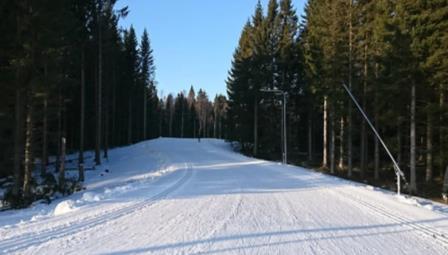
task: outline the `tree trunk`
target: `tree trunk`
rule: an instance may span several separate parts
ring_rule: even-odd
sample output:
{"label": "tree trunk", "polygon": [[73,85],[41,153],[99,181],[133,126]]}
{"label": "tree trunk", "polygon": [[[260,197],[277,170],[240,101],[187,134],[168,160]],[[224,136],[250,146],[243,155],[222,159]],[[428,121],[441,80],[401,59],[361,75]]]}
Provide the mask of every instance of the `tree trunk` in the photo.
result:
{"label": "tree trunk", "polygon": [[309,163],[312,163],[313,161],[313,124],[312,120],[313,121],[312,117],[311,110],[309,110],[308,117],[308,159]]}
{"label": "tree trunk", "polygon": [[[374,178],[375,180],[379,180],[380,176],[379,177],[380,163],[380,156],[379,139],[375,137],[374,140]],[[375,127],[378,131],[379,129],[379,124],[378,126],[379,118],[378,108],[377,106],[378,102],[375,98],[375,104],[374,108],[375,114],[374,112],[375,123]]]}
{"label": "tree trunk", "polygon": [[416,194],[417,190],[416,179],[416,86],[414,82],[412,84],[411,92],[411,96],[410,119],[410,190],[411,194]]}
{"label": "tree trunk", "polygon": [[27,199],[30,197],[31,193],[32,169],[33,171],[32,151],[33,129],[33,109],[31,101],[31,97],[29,94],[27,98],[26,113],[26,126],[24,156],[24,164],[23,162],[24,169],[23,192],[24,198]]}
{"label": "tree trunk", "polygon": [[345,169],[344,168],[344,138],[345,124],[344,117],[341,117],[340,122],[340,136],[339,153],[339,159],[338,168],[341,170]]}
{"label": "tree trunk", "polygon": [[398,117],[397,128],[397,163],[400,167],[401,166],[402,160],[402,136],[401,121],[401,117]]}
{"label": "tree trunk", "polygon": [[217,112],[215,111],[213,122],[213,137],[216,138],[217,138],[217,121],[218,115],[217,117]]}
{"label": "tree trunk", "polygon": [[163,133],[162,135],[162,127],[163,117],[163,113],[161,109],[161,112],[159,114],[159,126],[158,124],[159,137],[162,137]]}
{"label": "tree trunk", "polygon": [[432,117],[431,113],[428,113],[427,118],[427,125],[426,144],[426,148],[427,152],[426,153],[426,179],[425,177],[426,182],[430,182],[432,180],[433,172],[433,141],[432,143],[433,137],[433,124]]}
{"label": "tree trunk", "polygon": [[253,155],[256,156],[257,156],[258,152],[258,100],[256,96],[254,99],[254,140]]}
{"label": "tree trunk", "polygon": [[16,89],[15,112],[15,122],[14,145],[14,186],[12,191],[13,197],[18,197],[21,184],[21,166],[23,143],[23,134],[22,111],[22,94],[19,88]]}
{"label": "tree trunk", "polygon": [[106,90],[107,92],[105,93],[106,95],[104,102],[105,110],[103,116],[104,114],[104,152],[103,157],[106,159],[108,159],[109,141],[109,111],[109,95],[108,90]]}
{"label": "tree trunk", "polygon": [[143,99],[143,140],[147,140],[147,87],[145,84],[143,94],[144,101]]}
{"label": "tree trunk", "polygon": [[[364,178],[365,174],[367,158],[367,137],[366,122],[363,118],[362,122],[361,131],[361,153],[360,170],[361,178]],[[367,102],[367,81],[368,75],[367,56],[367,52],[368,48],[367,43],[364,48],[364,69],[363,74],[364,78],[363,89],[363,109],[366,110]]]}
{"label": "tree trunk", "polygon": [[65,164],[66,146],[66,139],[67,138],[63,137],[61,139],[61,154],[60,158],[59,175],[59,188],[62,193],[65,194],[66,190],[65,185]]}
{"label": "tree trunk", "polygon": [[380,170],[380,162],[379,145],[379,141],[376,137],[374,140],[374,176],[375,180],[379,180],[380,178],[379,172]]}
{"label": "tree trunk", "polygon": [[322,168],[326,169],[327,167],[328,169],[328,150],[327,152],[328,146],[328,132],[327,134],[328,128],[328,109],[327,96],[325,96],[324,99],[323,119],[323,151]]}
{"label": "tree trunk", "polygon": [[84,144],[85,122],[85,49],[83,46],[81,54],[81,80],[80,103],[80,140],[78,162],[78,178],[80,182],[83,182],[85,178],[84,173]]}
{"label": "tree trunk", "polygon": [[100,0],[99,3],[98,26],[98,82],[97,97],[96,130],[95,154],[95,161],[96,165],[101,165],[101,159],[100,152],[101,148],[102,126],[102,0]]}
{"label": "tree trunk", "polygon": [[62,128],[63,123],[62,117],[62,113],[63,101],[61,93],[61,89],[59,89],[58,94],[58,104],[57,117],[58,121],[57,136],[57,151],[56,164],[55,166],[57,171],[59,171],[60,162],[61,148]]}
{"label": "tree trunk", "polygon": [[[380,130],[379,123],[379,97],[378,99],[379,87],[378,89],[379,83],[378,79],[379,77],[379,64],[375,62],[375,78],[377,83],[375,87],[374,96],[374,121],[376,130]],[[374,179],[379,181],[380,177],[380,155],[379,140],[376,136],[374,139]]]}
{"label": "tree trunk", "polygon": [[[352,140],[353,136],[353,119],[352,112],[353,104],[351,100],[349,100],[348,111],[348,148],[347,155],[348,173],[348,177],[351,177],[353,173],[353,163],[352,149],[353,144]],[[352,1],[354,0],[349,0],[349,73],[348,80],[350,90],[352,90],[352,61],[353,41],[353,33],[352,10]]]}
{"label": "tree trunk", "polygon": [[447,165],[444,176],[444,180],[443,185],[442,192],[446,194],[448,193],[448,167]]}
{"label": "tree trunk", "polygon": [[330,112],[330,125],[331,131],[330,150],[330,170],[331,174],[334,174],[335,172],[335,144],[336,140],[335,121],[335,115],[334,108],[332,105]]}
{"label": "tree trunk", "polygon": [[42,150],[41,169],[41,176],[44,176],[46,173],[48,161],[48,155],[47,151],[48,143],[47,139],[48,137],[47,131],[48,133],[48,102],[47,95],[45,95],[43,101],[44,99],[43,106],[43,122],[42,141]]}
{"label": "tree trunk", "polygon": [[112,74],[112,115],[111,113],[112,118],[111,123],[112,121],[112,140],[111,142],[113,146],[117,145],[118,141],[119,142],[117,139],[119,136],[116,131],[116,112],[117,114],[116,107],[117,104],[116,99],[116,70],[115,63],[113,63]]}
{"label": "tree trunk", "polygon": [[128,145],[132,144],[132,97],[133,96],[129,95],[128,104],[128,137],[127,141]]}
{"label": "tree trunk", "polygon": [[444,173],[443,168],[444,170],[445,164],[445,134],[444,127],[445,129],[444,122],[444,114],[446,113],[444,109],[445,105],[445,91],[443,86],[445,85],[441,84],[440,87],[440,91],[439,96],[440,94],[439,103],[440,114],[439,117],[439,162],[440,176],[442,177]]}
{"label": "tree trunk", "polygon": [[170,107],[168,110],[169,110],[169,137],[172,137],[173,135],[173,110],[171,106]]}
{"label": "tree trunk", "polygon": [[181,102],[181,108],[182,106],[181,111],[181,138],[184,138],[184,102]]}
{"label": "tree trunk", "polygon": [[197,121],[193,120],[193,138],[196,138],[196,122]]}

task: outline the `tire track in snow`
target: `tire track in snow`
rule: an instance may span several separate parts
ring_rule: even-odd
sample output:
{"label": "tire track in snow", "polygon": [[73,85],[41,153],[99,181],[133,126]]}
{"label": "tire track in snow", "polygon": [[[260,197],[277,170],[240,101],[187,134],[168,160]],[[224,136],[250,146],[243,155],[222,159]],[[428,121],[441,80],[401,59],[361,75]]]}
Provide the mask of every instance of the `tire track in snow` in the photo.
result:
{"label": "tire track in snow", "polygon": [[107,217],[103,218],[95,217],[69,226],[65,225],[45,231],[37,233],[31,233],[23,237],[17,238],[11,238],[7,240],[2,240],[0,244],[0,251],[7,254],[18,251],[25,247],[33,247],[31,246],[42,244],[51,240],[64,237],[90,229],[100,225],[120,218],[134,212],[151,206],[161,199],[164,198],[184,185],[191,177],[193,173],[193,169],[190,164],[186,165],[185,174],[173,185],[151,197],[131,206],[127,206],[111,212],[110,211],[106,213]]}
{"label": "tire track in snow", "polygon": [[404,216],[399,216],[392,213],[385,208],[381,206],[372,204],[342,190],[338,188],[337,192],[334,190],[326,189],[330,192],[340,198],[342,198],[352,203],[358,204],[368,209],[376,214],[387,218],[397,223],[402,226],[406,226],[411,228],[415,230],[424,235],[426,239],[432,240],[438,243],[448,250],[448,239],[447,234],[443,232],[416,222],[415,221]]}

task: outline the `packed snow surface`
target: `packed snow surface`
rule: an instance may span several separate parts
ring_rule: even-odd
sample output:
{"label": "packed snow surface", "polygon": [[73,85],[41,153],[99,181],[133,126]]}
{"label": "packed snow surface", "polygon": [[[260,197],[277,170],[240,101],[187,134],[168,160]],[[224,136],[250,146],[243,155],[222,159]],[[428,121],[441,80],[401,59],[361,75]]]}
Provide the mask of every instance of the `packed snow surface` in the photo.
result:
{"label": "packed snow surface", "polygon": [[233,152],[224,141],[202,139],[200,143],[193,139],[158,139],[123,148],[114,149],[110,153],[110,160],[97,170],[88,172],[86,190],[56,201],[49,205],[37,204],[27,210],[0,212],[0,253],[9,254],[448,254],[448,207],[418,198],[398,197],[390,192],[324,175],[305,169],[246,157]]}

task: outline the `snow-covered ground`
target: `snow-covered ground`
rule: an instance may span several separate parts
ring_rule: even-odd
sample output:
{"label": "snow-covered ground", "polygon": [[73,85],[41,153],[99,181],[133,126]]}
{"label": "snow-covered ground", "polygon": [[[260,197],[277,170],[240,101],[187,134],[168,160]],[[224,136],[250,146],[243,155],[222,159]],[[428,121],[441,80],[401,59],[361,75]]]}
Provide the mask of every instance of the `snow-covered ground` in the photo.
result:
{"label": "snow-covered ground", "polygon": [[234,153],[226,143],[216,140],[170,139],[158,139],[110,151],[110,161],[95,171],[88,172],[87,190],[47,205],[36,205],[28,210],[0,212],[0,253],[11,254],[448,254],[448,207],[422,199],[398,197],[392,193],[317,173],[297,167],[283,166],[277,163],[253,159]]}

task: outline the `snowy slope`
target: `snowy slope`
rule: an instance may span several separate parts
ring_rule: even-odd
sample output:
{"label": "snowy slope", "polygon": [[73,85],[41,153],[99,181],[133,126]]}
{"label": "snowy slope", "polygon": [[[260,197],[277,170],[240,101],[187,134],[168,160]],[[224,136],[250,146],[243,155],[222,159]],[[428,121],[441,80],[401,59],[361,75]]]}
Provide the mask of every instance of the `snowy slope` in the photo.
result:
{"label": "snowy slope", "polygon": [[0,253],[9,254],[448,254],[448,207],[420,199],[405,199],[388,192],[313,172],[305,169],[245,157],[235,153],[222,141],[212,140],[166,139],[159,139],[113,150],[110,154],[111,161],[104,165],[102,169],[89,173],[86,191],[78,193],[47,206],[39,205],[27,210],[0,212]]}

